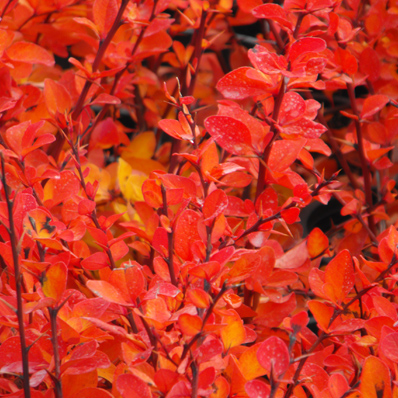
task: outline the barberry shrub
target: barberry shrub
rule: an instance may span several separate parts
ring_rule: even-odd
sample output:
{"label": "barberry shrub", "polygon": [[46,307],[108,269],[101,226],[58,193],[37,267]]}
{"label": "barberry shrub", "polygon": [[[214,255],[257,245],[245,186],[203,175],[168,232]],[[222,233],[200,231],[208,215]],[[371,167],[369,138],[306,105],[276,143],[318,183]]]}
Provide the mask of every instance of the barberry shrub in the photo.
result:
{"label": "barberry shrub", "polygon": [[260,0],[0,0],[0,397],[51,398],[239,398],[388,398],[397,397],[398,347],[397,287],[398,271],[397,193],[394,179],[398,166],[395,144],[398,133],[398,2],[394,0],[289,0],[265,4]]}

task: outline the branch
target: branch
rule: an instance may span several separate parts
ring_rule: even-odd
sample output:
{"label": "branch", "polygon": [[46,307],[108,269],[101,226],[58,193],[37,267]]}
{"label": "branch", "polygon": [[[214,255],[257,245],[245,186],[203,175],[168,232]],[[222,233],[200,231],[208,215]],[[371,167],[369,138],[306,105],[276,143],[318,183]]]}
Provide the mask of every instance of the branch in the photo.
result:
{"label": "branch", "polygon": [[8,231],[10,236],[10,240],[12,252],[16,288],[17,304],[17,315],[21,348],[23,375],[22,377],[24,394],[25,398],[29,398],[31,397],[29,381],[29,373],[28,350],[26,343],[25,329],[24,324],[22,293],[22,275],[20,272],[18,253],[18,246],[15,229],[13,213],[13,202],[9,197],[3,153],[0,151],[2,174],[1,178],[5,195],[5,199],[7,206],[9,222],[9,227]]}

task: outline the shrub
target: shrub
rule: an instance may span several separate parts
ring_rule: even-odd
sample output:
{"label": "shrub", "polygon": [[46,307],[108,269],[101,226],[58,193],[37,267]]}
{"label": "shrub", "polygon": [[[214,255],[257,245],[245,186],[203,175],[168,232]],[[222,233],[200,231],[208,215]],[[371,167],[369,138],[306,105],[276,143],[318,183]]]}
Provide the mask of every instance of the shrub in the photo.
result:
{"label": "shrub", "polygon": [[3,397],[62,398],[240,397],[259,398],[391,398],[397,394],[398,331],[397,286],[396,174],[398,18],[396,1],[285,0],[282,4],[255,0],[221,1],[183,0],[39,0],[1,0],[0,5],[0,146],[1,166],[0,239],[0,392]]}

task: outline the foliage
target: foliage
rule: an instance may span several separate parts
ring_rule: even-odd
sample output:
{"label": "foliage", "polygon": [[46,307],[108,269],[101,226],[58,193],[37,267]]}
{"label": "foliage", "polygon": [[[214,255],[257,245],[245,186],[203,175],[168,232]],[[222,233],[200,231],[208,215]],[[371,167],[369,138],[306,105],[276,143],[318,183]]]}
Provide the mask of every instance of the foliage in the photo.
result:
{"label": "foliage", "polygon": [[[397,308],[398,242],[395,176],[398,165],[396,153],[398,80],[398,2],[394,0],[291,0],[266,4],[259,0],[58,0],[0,0],[0,153],[1,157],[0,224],[0,397],[53,398],[180,398],[189,397],[310,398],[390,398],[397,395],[398,331]],[[341,217],[325,226],[306,216],[317,202],[323,212],[336,202]],[[258,32],[256,38],[235,33],[247,25]]]}

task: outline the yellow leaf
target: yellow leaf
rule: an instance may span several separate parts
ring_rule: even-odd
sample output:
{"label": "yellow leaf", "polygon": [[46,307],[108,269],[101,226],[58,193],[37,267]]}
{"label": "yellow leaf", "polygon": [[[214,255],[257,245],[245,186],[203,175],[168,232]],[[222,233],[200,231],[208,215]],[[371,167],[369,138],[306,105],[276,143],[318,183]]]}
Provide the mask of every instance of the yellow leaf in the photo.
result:
{"label": "yellow leaf", "polygon": [[243,343],[246,338],[246,332],[244,328],[242,320],[236,311],[232,310],[229,310],[227,315],[223,317],[222,323],[226,323],[228,325],[223,328],[221,332],[221,337],[224,345],[225,351],[233,347],[238,346]]}
{"label": "yellow leaf", "polygon": [[129,146],[124,150],[123,154],[125,154],[129,157],[132,157],[142,159],[151,159],[153,155],[156,148],[156,140],[155,135],[152,131],[148,131],[138,135],[134,137]]}
{"label": "yellow leaf", "polygon": [[130,154],[125,152],[124,151],[121,157],[124,160],[135,170],[140,171],[148,175],[152,172],[156,170],[165,170],[165,167],[159,162],[152,159],[144,159],[136,157],[134,157]]}
{"label": "yellow leaf", "polygon": [[142,186],[144,182],[148,177],[145,173],[135,170],[125,161],[123,159],[119,159],[119,165],[117,174],[119,186],[122,193],[125,199],[133,202],[138,201],[143,201]]}

